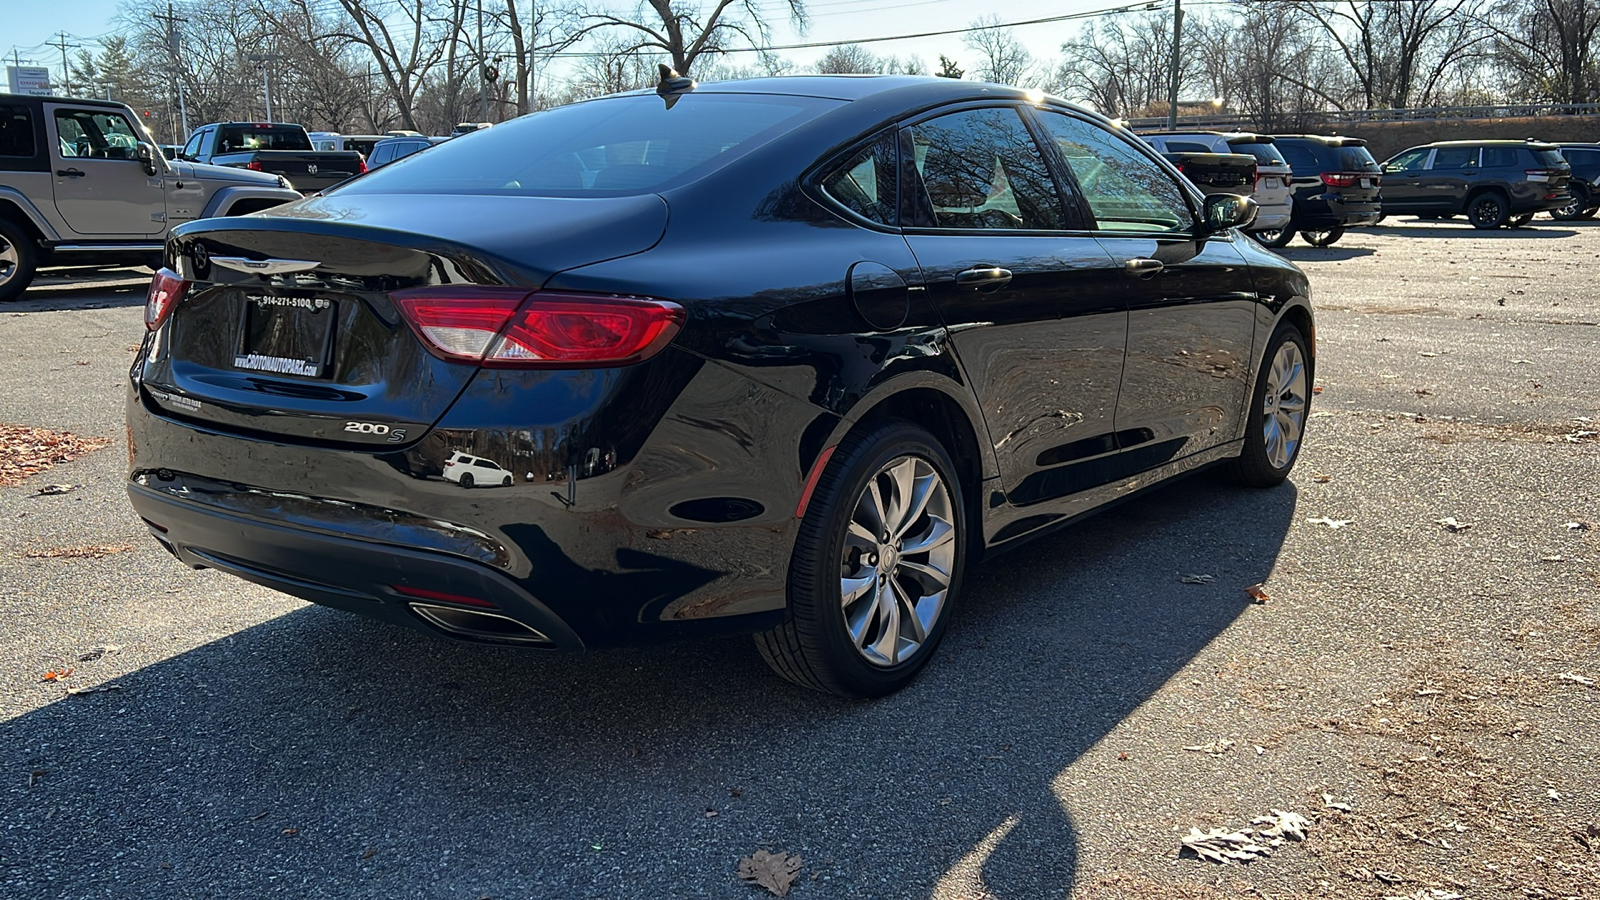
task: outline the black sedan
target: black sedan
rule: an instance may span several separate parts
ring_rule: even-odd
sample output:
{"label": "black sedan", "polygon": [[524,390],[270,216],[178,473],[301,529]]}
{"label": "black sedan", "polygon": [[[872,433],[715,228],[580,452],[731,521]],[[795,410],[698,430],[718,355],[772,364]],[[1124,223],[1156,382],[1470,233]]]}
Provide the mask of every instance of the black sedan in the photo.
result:
{"label": "black sedan", "polygon": [[147,300],[148,333],[131,371],[129,495],[155,538],[186,564],[217,569],[316,602],[474,642],[571,649],[749,631],[774,669],[799,684],[848,696],[879,696],[906,684],[935,653],[968,565],[1168,478],[1221,462],[1245,485],[1277,485],[1293,468],[1309,408],[1314,342],[1306,277],[1241,234],[1254,206],[1234,194],[1203,198],[1148,146],[1094,114],[1026,91],[941,78],[793,77],[695,86],[687,80],[538,113],[401,160],[332,191],[250,217],[201,220],[176,229]]}

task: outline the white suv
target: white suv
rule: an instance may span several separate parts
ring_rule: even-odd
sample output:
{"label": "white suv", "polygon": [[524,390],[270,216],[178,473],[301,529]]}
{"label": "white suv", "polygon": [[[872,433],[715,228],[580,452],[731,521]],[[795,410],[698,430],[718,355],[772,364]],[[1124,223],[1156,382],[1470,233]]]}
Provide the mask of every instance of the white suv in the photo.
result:
{"label": "white suv", "polygon": [[511,473],[492,461],[457,451],[452,454],[445,464],[443,476],[445,480],[454,482],[465,488],[472,488],[476,486],[510,486],[514,481]]}
{"label": "white suv", "polygon": [[1194,152],[1248,154],[1257,158],[1257,180],[1251,196],[1257,203],[1258,213],[1249,230],[1253,232],[1279,230],[1290,222],[1292,205],[1291,168],[1275,145],[1273,136],[1250,133],[1193,132],[1149,132],[1138,135],[1162,153]]}

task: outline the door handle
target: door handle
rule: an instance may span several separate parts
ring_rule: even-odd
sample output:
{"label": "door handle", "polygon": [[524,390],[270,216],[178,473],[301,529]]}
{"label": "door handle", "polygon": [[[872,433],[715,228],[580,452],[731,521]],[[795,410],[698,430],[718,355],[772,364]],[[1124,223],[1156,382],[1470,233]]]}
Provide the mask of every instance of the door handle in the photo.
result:
{"label": "door handle", "polygon": [[79,177],[84,177],[86,173],[80,170],[73,168],[69,169],[61,170],[56,170],[56,175],[60,177],[70,177],[74,178]]}
{"label": "door handle", "polygon": [[992,267],[976,267],[963,271],[956,276],[956,283],[960,286],[971,287],[981,291],[990,291],[997,290],[1009,283],[1013,276],[1010,270],[1004,268]]}
{"label": "door handle", "polygon": [[1124,261],[1123,266],[1125,272],[1130,275],[1142,278],[1148,278],[1164,270],[1164,265],[1160,260],[1149,258],[1132,258]]}

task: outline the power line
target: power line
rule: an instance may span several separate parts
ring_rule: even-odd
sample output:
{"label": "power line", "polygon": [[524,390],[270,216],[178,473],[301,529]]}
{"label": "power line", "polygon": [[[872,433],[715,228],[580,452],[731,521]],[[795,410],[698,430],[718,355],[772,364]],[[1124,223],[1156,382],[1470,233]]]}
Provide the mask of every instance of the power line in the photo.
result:
{"label": "power line", "polygon": [[80,44],[70,44],[66,41],[68,36],[64,31],[58,33],[58,40],[54,42],[47,42],[47,46],[58,47],[61,53],[63,74],[65,85],[63,96],[71,93],[70,71],[67,60],[67,50],[79,48]]}

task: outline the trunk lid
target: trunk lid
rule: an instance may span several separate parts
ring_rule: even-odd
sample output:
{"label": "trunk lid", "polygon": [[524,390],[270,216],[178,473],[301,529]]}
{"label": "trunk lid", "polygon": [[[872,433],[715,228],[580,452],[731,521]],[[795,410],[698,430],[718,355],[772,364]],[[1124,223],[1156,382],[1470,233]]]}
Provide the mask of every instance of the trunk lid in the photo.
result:
{"label": "trunk lid", "polygon": [[[176,229],[169,253],[173,268],[191,284],[166,321],[147,341],[139,375],[148,403],[174,416],[229,430],[323,443],[393,447],[415,441],[444,414],[481,367],[475,363],[442,359],[429,350],[390,295],[403,290],[440,285],[498,285],[534,291],[556,271],[640,252],[659,241],[667,220],[665,203],[656,195],[584,200],[518,197],[363,196],[340,203],[337,193],[247,218],[203,220]],[[403,229],[422,221],[425,233]]]}

